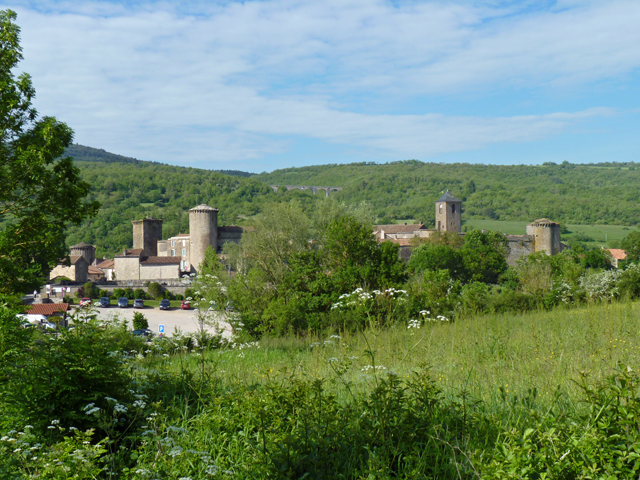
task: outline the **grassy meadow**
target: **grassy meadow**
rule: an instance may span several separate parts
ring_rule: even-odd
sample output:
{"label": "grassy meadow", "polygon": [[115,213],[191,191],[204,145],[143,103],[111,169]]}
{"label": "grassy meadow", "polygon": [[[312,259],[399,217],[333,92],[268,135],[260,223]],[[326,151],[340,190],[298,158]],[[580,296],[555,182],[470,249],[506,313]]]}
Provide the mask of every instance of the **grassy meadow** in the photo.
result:
{"label": "grassy meadow", "polygon": [[[489,404],[502,401],[502,389],[509,397],[522,396],[535,389],[540,401],[548,403],[558,392],[573,403],[581,394],[575,380],[585,371],[596,381],[614,372],[619,362],[640,368],[640,303],[635,302],[519,314],[489,315],[409,328],[403,325],[380,331],[369,329],[366,333],[337,335],[326,338],[264,338],[256,347],[229,354],[211,353],[218,377],[225,383],[263,384],[277,378],[288,378],[340,380],[335,385],[337,396],[351,395],[342,388],[348,383],[352,391],[363,393],[375,385],[375,377],[393,372],[401,378],[408,378],[418,367],[425,366],[446,396],[454,397],[464,390],[477,399]],[[194,358],[190,358],[194,369],[200,363]]]}
{"label": "grassy meadow", "polygon": [[[567,228],[570,233],[562,235],[563,241],[567,241],[573,239],[580,241],[585,241],[594,246],[604,246],[613,241],[620,241],[636,228],[634,227],[619,225],[578,225],[568,224]],[[532,222],[516,221],[484,220],[474,220],[463,221],[463,225],[469,228],[482,229],[500,231],[507,234],[514,235],[520,235],[525,234],[526,225]]]}

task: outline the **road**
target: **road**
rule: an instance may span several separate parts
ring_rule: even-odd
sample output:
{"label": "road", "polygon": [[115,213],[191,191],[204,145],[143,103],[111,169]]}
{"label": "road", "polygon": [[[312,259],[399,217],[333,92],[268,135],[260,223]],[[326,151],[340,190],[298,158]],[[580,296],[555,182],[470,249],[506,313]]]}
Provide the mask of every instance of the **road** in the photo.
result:
{"label": "road", "polygon": [[[182,333],[193,333],[199,331],[196,310],[182,310],[178,309],[164,310],[160,310],[157,308],[147,307],[140,309],[109,307],[107,308],[96,308],[99,318],[105,320],[113,319],[116,315],[127,320],[130,326],[135,312],[140,312],[147,318],[150,329],[157,335],[159,332],[158,325],[164,325],[164,334],[168,336],[172,336],[175,329],[179,329]],[[218,314],[219,325],[223,335],[226,339],[232,335],[230,326],[226,322],[223,314]],[[215,333],[216,328],[210,327],[206,329],[211,333]]]}

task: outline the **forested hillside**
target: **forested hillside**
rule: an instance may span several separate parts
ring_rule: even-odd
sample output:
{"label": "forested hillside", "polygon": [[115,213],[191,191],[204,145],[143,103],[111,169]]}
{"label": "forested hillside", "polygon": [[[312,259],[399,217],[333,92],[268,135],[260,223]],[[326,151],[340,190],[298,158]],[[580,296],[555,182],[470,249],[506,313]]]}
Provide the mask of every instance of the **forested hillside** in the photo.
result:
{"label": "forested hillside", "polygon": [[634,164],[575,165],[571,164],[532,166],[519,165],[505,166],[424,163],[417,161],[403,161],[385,164],[365,163],[342,165],[326,165],[284,169],[253,177],[270,184],[284,185],[340,186],[344,188],[341,198],[348,202],[366,201],[373,204],[374,212],[382,218],[381,223],[408,218],[421,220],[428,225],[433,224],[433,202],[447,189],[465,201],[463,205],[463,220],[472,218],[533,221],[538,218],[547,217],[562,223],[635,225],[639,221],[638,211],[640,172]]}
{"label": "forested hillside", "polygon": [[331,197],[349,203],[369,202],[379,223],[389,223],[405,219],[415,219],[432,226],[434,201],[447,189],[463,200],[463,220],[488,219],[531,221],[544,216],[565,224],[603,224],[636,225],[639,219],[638,212],[640,173],[633,164],[511,166],[496,166],[461,164],[432,164],[415,161],[392,162],[387,164],[362,163],[343,165],[326,165],[286,169],[248,177],[249,173],[230,170],[218,171],[179,167],[118,156],[101,150],[75,145],[68,152],[82,172],[83,178],[93,186],[93,197],[102,203],[102,208],[96,217],[82,225],[69,230],[68,241],[70,245],[83,241],[98,245],[98,255],[112,254],[132,244],[131,221],[148,215],[164,219],[164,237],[188,231],[188,209],[202,202],[220,208],[219,223],[245,225],[269,203],[298,199],[305,211],[324,198],[324,194],[280,189],[277,194],[267,185],[303,185],[344,187],[342,192],[331,192]]}

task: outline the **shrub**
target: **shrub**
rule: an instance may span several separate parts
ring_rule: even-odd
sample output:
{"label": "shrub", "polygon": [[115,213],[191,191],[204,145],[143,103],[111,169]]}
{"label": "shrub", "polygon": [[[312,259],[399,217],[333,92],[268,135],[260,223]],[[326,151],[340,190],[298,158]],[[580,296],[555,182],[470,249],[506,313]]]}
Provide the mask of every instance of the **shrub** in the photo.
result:
{"label": "shrub", "polygon": [[132,324],[133,322],[133,328],[136,330],[146,329],[149,327],[147,318],[140,312],[135,312],[134,314]]}
{"label": "shrub", "polygon": [[159,299],[164,298],[164,292],[162,287],[159,283],[155,282],[153,282],[148,285],[148,294],[154,299]]}
{"label": "shrub", "polygon": [[131,287],[127,287],[124,291],[123,296],[129,299],[134,299],[136,298],[133,290]]}
{"label": "shrub", "polygon": [[141,288],[137,288],[133,293],[134,297],[132,298],[137,299],[147,299],[149,298],[146,292]]}
{"label": "shrub", "polygon": [[[184,300],[184,298],[182,294],[176,294],[175,296],[175,300],[179,300],[180,301]],[[166,293],[171,293],[169,292],[168,292]]]}
{"label": "shrub", "polygon": [[126,293],[124,289],[120,288],[117,288],[113,290],[113,297],[118,298],[125,297],[126,295]]}
{"label": "shrub", "polygon": [[103,289],[99,291],[99,296],[102,297],[111,297],[112,293],[109,291],[105,289]]}
{"label": "shrub", "polygon": [[85,296],[89,298],[96,298],[98,294],[98,292],[96,288],[95,290],[93,283],[89,281],[90,282],[87,282],[83,285],[84,295]]}

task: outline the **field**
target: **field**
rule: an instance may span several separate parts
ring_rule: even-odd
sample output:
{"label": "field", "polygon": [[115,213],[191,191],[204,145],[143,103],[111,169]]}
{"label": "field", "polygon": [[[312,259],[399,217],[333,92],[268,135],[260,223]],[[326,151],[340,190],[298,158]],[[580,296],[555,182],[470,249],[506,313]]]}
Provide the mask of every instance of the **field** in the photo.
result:
{"label": "field", "polygon": [[[605,246],[612,241],[620,241],[636,228],[634,227],[615,225],[572,225],[570,224],[566,226],[570,233],[562,235],[563,241],[567,241],[572,238],[582,241],[594,246]],[[472,227],[477,229],[496,230],[512,235],[525,234],[525,229],[528,222],[489,220],[469,220],[463,222],[463,226]]]}
{"label": "field", "polygon": [[[640,368],[640,303],[616,303],[607,305],[569,310],[559,309],[549,312],[535,312],[518,315],[488,315],[451,322],[429,323],[419,328],[408,328],[404,325],[381,331],[370,330],[365,333],[349,334],[324,338],[265,338],[259,344],[259,348],[246,349],[241,356],[225,357],[224,373],[219,376],[224,383],[265,384],[269,372],[304,378],[335,378],[338,370],[342,380],[353,383],[355,390],[363,393],[375,385],[373,370],[382,376],[392,372],[405,379],[420,366],[426,366],[446,395],[453,398],[464,390],[487,405],[499,401],[501,387],[511,396],[521,396],[535,389],[541,402],[548,403],[558,392],[573,402],[581,395],[575,381],[584,371],[599,380],[613,372],[619,362]],[[335,395],[343,396],[347,393],[336,386]]]}
{"label": "field", "polygon": [[[486,315],[449,321],[400,324],[381,330],[372,327],[361,333],[278,338],[220,344],[211,349],[196,348],[184,336],[143,344],[127,338],[120,354],[104,344],[108,331],[85,323],[60,338],[43,338],[41,355],[56,353],[63,359],[81,358],[96,363],[83,374],[94,381],[130,378],[129,388],[76,400],[81,412],[64,412],[69,400],[56,399],[55,413],[12,431],[6,415],[0,453],[6,461],[0,467],[3,478],[22,478],[36,472],[51,474],[46,478],[64,478],[68,471],[76,473],[75,478],[123,478],[139,480],[150,478],[379,479],[403,478],[510,479],[539,478],[637,478],[640,407],[637,370],[640,366],[640,302],[610,303],[579,308],[506,315]],[[35,379],[33,393],[49,387],[51,361],[46,361],[46,383],[39,385],[39,375],[25,369],[21,374]],[[58,379],[77,378],[82,368],[55,370]],[[36,454],[23,452],[38,450],[45,435],[49,446]],[[117,373],[105,365],[118,365]]]}

